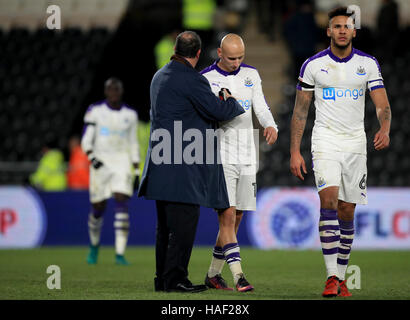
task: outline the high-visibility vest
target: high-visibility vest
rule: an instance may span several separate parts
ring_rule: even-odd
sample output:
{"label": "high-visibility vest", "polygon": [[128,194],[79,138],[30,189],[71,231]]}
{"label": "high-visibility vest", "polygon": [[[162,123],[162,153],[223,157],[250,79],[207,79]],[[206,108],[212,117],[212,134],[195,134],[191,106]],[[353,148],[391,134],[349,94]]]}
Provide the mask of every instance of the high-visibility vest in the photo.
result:
{"label": "high-visibility vest", "polygon": [[183,0],[183,25],[185,29],[192,30],[208,30],[212,28],[213,24],[213,18],[216,7],[215,0]]}
{"label": "high-visibility vest", "polygon": [[154,51],[156,62],[157,69],[159,69],[169,62],[171,57],[174,53],[174,48],[175,42],[170,35],[166,35],[157,43],[154,49]]}
{"label": "high-visibility vest", "polygon": [[89,161],[87,156],[82,150],[80,146],[76,146],[71,153],[69,163],[67,174],[68,187],[72,189],[80,189],[84,190],[89,188]]}
{"label": "high-visibility vest", "polygon": [[37,170],[30,176],[30,180],[31,184],[40,189],[46,191],[62,191],[66,189],[67,185],[65,169],[64,157],[62,152],[58,150],[52,149],[44,154],[39,163]]}

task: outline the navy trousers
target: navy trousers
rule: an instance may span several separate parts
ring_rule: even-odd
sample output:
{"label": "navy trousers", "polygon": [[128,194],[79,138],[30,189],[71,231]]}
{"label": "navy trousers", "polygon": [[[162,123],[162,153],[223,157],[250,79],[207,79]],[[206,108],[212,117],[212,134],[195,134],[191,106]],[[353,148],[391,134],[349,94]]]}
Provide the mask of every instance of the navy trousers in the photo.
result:
{"label": "navy trousers", "polygon": [[173,288],[179,283],[184,283],[188,278],[188,267],[196,232],[199,216],[199,205],[161,201],[156,201],[157,213],[156,242],[156,276],[155,285],[156,289],[166,289]]}

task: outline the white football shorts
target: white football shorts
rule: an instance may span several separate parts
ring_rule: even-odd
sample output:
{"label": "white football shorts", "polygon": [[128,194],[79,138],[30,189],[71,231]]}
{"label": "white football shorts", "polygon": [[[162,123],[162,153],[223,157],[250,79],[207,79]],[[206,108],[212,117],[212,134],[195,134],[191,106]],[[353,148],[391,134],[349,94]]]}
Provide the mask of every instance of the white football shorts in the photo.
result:
{"label": "white football shorts", "polygon": [[109,198],[112,197],[113,193],[119,193],[127,195],[131,197],[133,193],[133,181],[134,177],[129,170],[116,170],[114,171],[107,166],[104,165],[97,169],[90,165],[90,202],[95,203],[100,202]]}
{"label": "white football shorts", "polygon": [[316,185],[318,192],[328,187],[335,186],[339,187],[339,194],[338,199],[349,203],[362,204],[367,204],[367,187],[366,183],[367,177],[367,166],[366,164],[367,158],[365,154],[338,152],[312,152],[312,162]]}
{"label": "white football shorts", "polygon": [[257,190],[256,181],[256,166],[252,165],[243,165],[223,164],[224,173],[226,182],[230,206],[235,206],[237,210],[250,211],[256,211],[256,194]]}

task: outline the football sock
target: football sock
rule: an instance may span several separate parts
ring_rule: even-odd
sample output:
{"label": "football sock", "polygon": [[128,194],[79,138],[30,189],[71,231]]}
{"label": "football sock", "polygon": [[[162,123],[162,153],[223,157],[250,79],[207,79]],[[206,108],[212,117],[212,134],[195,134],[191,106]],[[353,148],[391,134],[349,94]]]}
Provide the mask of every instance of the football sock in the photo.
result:
{"label": "football sock", "polygon": [[340,243],[338,251],[338,256],[337,263],[339,275],[339,280],[344,280],[347,267],[350,255],[353,240],[354,236],[354,220],[348,221],[344,221],[339,219],[340,231]]}
{"label": "football sock", "polygon": [[89,236],[91,245],[95,246],[99,245],[100,241],[100,236],[103,223],[103,218],[102,216],[104,211],[103,210],[99,211],[99,210],[92,209],[92,212],[89,214],[88,223]]}
{"label": "football sock", "polygon": [[222,250],[224,254],[226,262],[227,262],[232,273],[235,286],[237,282],[242,275],[243,273],[241,266],[240,249],[238,243],[230,243],[226,245],[225,245]]}
{"label": "football sock", "polygon": [[337,267],[338,250],[340,239],[340,235],[339,224],[337,216],[337,210],[327,209],[322,209],[321,207],[320,211],[319,232],[322,249],[323,254],[327,271],[327,277],[335,276],[338,277],[338,265]]}
{"label": "football sock", "polygon": [[208,277],[212,278],[218,274],[221,274],[223,267],[225,263],[225,257],[221,247],[217,246],[215,246],[213,250],[213,254],[210,266],[208,272]]}
{"label": "football sock", "polygon": [[117,255],[124,255],[128,239],[129,229],[129,223],[128,204],[128,200],[126,201],[115,201],[115,218],[114,222],[115,236],[115,251]]}

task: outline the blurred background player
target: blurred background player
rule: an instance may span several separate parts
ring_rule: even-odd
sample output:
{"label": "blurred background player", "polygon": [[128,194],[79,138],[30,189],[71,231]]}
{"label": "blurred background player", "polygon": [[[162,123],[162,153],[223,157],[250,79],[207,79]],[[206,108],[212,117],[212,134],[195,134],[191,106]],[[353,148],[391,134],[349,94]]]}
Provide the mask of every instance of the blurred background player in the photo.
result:
{"label": "blurred background player", "polygon": [[290,167],[292,174],[304,181],[302,170],[307,173],[304,159],[300,152],[300,146],[313,93],[315,93],[316,118],[312,134],[312,153],[313,169],[320,200],[320,212],[319,233],[328,277],[322,296],[327,297],[337,296],[340,289],[340,296],[351,296],[345,283],[345,275],[354,236],[354,213],[356,204],[367,204],[367,177],[366,134],[364,128],[365,90],[370,90],[370,96],[376,108],[376,112],[380,127],[373,140],[374,148],[378,151],[388,147],[391,117],[391,112],[379,64],[375,58],[352,47],[352,39],[357,35],[354,22],[345,6],[332,10],[329,14],[329,26],[326,33],[331,39],[330,47],[305,61],[301,68],[291,126]]}
{"label": "blurred background player", "polygon": [[243,215],[244,210],[252,211],[256,210],[256,155],[254,138],[253,134],[252,109],[264,129],[264,135],[268,144],[272,144],[276,141],[278,129],[264,98],[259,73],[255,68],[243,63],[245,55],[245,47],[242,38],[235,34],[227,34],[221,41],[220,47],[217,51],[219,58],[215,63],[200,72],[207,78],[214,93],[218,95],[221,88],[227,88],[237,100],[241,103],[245,113],[231,120],[219,124],[224,131],[221,143],[221,156],[229,198],[230,208],[218,213],[219,231],[214,249],[211,264],[205,279],[205,284],[211,288],[230,290],[221,275],[225,260],[227,262],[233,275],[235,285],[238,291],[243,292],[253,290],[253,286],[246,280],[241,267],[240,249],[236,235]]}
{"label": "blurred background player", "polygon": [[93,208],[88,221],[90,242],[90,251],[86,261],[90,264],[97,263],[99,244],[104,212],[106,207],[106,201],[112,196],[114,197],[115,215],[114,225],[115,233],[115,241],[116,263],[122,265],[127,265],[128,261],[124,257],[129,231],[129,225],[128,202],[134,191],[133,185],[138,185],[139,165],[138,143],[136,134],[138,117],[136,112],[121,101],[123,90],[122,82],[115,78],[109,78],[104,85],[106,99],[91,105],[86,112],[84,119],[84,133],[81,143],[83,149],[91,162],[90,171],[90,200]]}

